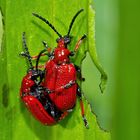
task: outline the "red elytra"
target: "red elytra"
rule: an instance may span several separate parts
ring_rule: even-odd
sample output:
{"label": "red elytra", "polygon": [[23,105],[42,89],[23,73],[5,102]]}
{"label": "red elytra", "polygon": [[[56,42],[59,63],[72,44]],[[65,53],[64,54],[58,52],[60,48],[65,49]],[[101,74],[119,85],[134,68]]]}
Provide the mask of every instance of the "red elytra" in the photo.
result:
{"label": "red elytra", "polygon": [[[20,95],[22,100],[25,104],[28,109],[36,119],[40,121],[42,124],[47,125],[52,125],[56,124],[56,120],[51,116],[48,113],[44,108],[43,106],[38,99],[31,95],[30,96],[30,91],[31,87],[35,84],[33,80],[31,80],[31,77],[32,73],[30,72],[23,78],[21,87],[20,91]],[[60,120],[66,116],[68,114],[66,112],[62,113],[62,114],[60,118]]]}
{"label": "red elytra", "polygon": [[69,56],[70,52],[66,47],[65,49],[64,40],[61,39],[58,43],[58,47],[54,50],[54,58],[50,60],[47,62],[45,67],[46,71],[45,72],[44,87],[48,88],[49,90],[56,91],[50,94],[49,95],[51,99],[60,111],[65,111],[72,108],[73,108],[76,102],[77,85],[76,83],[74,84],[70,87],[66,89],[66,88],[62,87],[67,84],[71,81],[75,82],[76,80],[76,70],[73,64],[71,63],[70,62]]}
{"label": "red elytra", "polygon": [[[69,56],[73,56],[75,54],[79,47],[81,42],[86,36],[87,35],[83,35],[77,43],[74,52],[70,51],[67,47],[70,42],[71,42],[71,38],[69,35],[73,24],[76,18],[83,10],[82,8],[80,11],[78,11],[71,21],[67,35],[63,37],[62,36],[54,27],[53,25],[49,23],[49,21],[42,17],[37,14],[32,14],[42,20],[51,27],[60,38],[56,40],[58,44],[56,48],[51,52],[47,45],[43,42],[46,47],[45,51],[41,51],[37,57],[31,57],[28,50],[25,39],[25,32],[23,35],[23,45],[25,49],[25,53],[20,54],[28,58],[30,65],[31,65],[27,74],[23,79],[22,82],[20,93],[20,95],[27,108],[28,108],[34,117],[42,123],[46,125],[53,125],[67,116],[69,112],[73,109],[76,103],[76,96],[80,97],[81,112],[84,122],[85,126],[88,127],[88,124],[84,114],[84,110],[83,105],[82,98],[79,86],[76,82],[77,78],[77,71],[80,75],[80,80],[83,80],[81,76],[80,68],[72,63],[70,60]],[[48,52],[49,60],[46,62],[44,70],[40,70],[38,64],[39,60],[41,56],[44,56],[44,52],[48,49]],[[37,58],[36,65],[36,69],[33,67],[31,59],[33,58]]]}

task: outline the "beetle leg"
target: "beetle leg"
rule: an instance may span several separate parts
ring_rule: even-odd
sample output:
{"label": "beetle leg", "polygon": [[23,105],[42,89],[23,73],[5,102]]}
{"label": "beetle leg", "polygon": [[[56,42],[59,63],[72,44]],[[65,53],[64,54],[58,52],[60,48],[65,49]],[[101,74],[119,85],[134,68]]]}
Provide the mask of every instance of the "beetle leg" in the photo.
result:
{"label": "beetle leg", "polygon": [[[39,56],[46,56],[50,57],[51,54],[49,53],[43,53]],[[35,60],[37,59],[39,55],[36,55],[31,57],[34,61]]]}
{"label": "beetle leg", "polygon": [[73,80],[69,81],[70,82],[62,87],[65,89],[69,88],[76,83],[74,82],[76,81],[71,81]]}
{"label": "beetle leg", "polygon": [[[49,48],[47,49],[48,53],[43,53],[39,56],[46,56],[50,57],[51,55],[50,50],[51,52],[51,48]],[[39,55],[37,55],[30,57],[34,60],[37,59]]]}
{"label": "beetle leg", "polygon": [[[46,65],[39,65],[38,68],[42,68],[41,69],[46,67],[44,66]],[[35,66],[32,67],[35,68]]]}
{"label": "beetle leg", "polygon": [[[49,48],[45,42],[44,40],[43,42],[42,42],[45,47],[45,49],[41,51],[40,51],[39,55],[33,56],[30,58],[34,59],[38,59],[38,57],[45,56],[51,57],[52,55],[50,46]],[[47,53],[43,53],[46,51],[47,51]]]}
{"label": "beetle leg", "polygon": [[78,41],[76,44],[76,45],[74,49],[75,50],[70,52],[70,56],[74,56],[77,50],[79,49],[80,45],[82,42],[87,36],[84,34]]}
{"label": "beetle leg", "polygon": [[88,122],[85,116],[84,107],[83,103],[82,98],[81,90],[78,84],[76,85],[78,85],[77,90],[77,94],[80,100],[81,114],[86,128],[89,128]]}
{"label": "beetle leg", "polygon": [[44,46],[47,50],[50,55],[51,52],[51,48],[49,47],[48,46],[46,42],[44,41],[42,41],[42,42]]}
{"label": "beetle leg", "polygon": [[[43,56],[47,56],[45,55],[50,56],[51,50],[50,46],[49,48],[46,42],[44,41],[42,41],[43,44],[45,48],[48,53],[44,53],[40,55]],[[32,59],[37,59],[38,57],[38,55],[34,56],[32,56]]]}
{"label": "beetle leg", "polygon": [[81,68],[79,66],[75,65],[74,65],[78,75],[78,79],[81,81],[85,81],[85,78],[83,78],[81,72]]}
{"label": "beetle leg", "polygon": [[49,114],[56,120],[54,121],[58,121],[62,114],[62,113],[55,105],[51,100],[48,95],[44,95],[44,92],[43,87],[41,91],[37,86],[36,90],[36,94],[39,95],[35,97],[40,101],[40,102],[44,108],[47,112]]}
{"label": "beetle leg", "polygon": [[[33,60],[38,58],[38,55],[34,56],[31,57]],[[44,53],[42,54],[40,55],[42,56],[46,56],[48,54]]]}
{"label": "beetle leg", "polygon": [[83,39],[87,38],[86,37],[85,33],[78,41],[76,44],[74,51],[75,53],[77,51],[80,46],[81,42],[82,44]]}
{"label": "beetle leg", "polygon": [[37,70],[32,70],[32,72],[31,79],[39,86],[44,78],[45,72],[45,70],[41,70],[39,69]]}
{"label": "beetle leg", "polygon": [[43,86],[37,85],[36,84],[32,86],[30,91],[29,95],[33,96],[38,99],[44,108],[47,112],[49,114],[57,121],[58,121],[62,114],[62,113],[55,105],[51,100],[49,96],[47,95],[49,94],[45,94],[46,91]]}
{"label": "beetle leg", "polygon": [[49,95],[45,96],[45,100],[46,100],[44,105],[43,105],[45,110],[57,121],[58,121],[62,114],[62,113],[55,105],[51,100],[49,96],[47,96]]}
{"label": "beetle leg", "polygon": [[76,82],[77,81],[70,80],[69,83],[66,84],[56,89],[55,88],[55,92],[61,92],[65,89],[67,89],[73,86]]}

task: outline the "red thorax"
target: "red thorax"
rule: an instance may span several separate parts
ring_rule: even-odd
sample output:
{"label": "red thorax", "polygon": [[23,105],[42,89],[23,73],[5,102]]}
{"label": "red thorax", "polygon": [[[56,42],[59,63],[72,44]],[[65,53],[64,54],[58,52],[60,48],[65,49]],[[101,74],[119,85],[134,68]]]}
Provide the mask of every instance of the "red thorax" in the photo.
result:
{"label": "red thorax", "polygon": [[70,61],[69,58],[70,51],[67,49],[65,43],[64,44],[64,39],[63,38],[59,40],[57,48],[54,50],[54,61],[58,64],[68,63]]}

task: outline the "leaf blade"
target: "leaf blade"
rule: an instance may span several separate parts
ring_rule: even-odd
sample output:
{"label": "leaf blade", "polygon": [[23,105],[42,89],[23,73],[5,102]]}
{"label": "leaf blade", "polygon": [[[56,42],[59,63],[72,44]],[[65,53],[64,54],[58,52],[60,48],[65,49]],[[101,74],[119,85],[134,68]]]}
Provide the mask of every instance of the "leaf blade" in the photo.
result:
{"label": "leaf blade", "polygon": [[[47,38],[49,46],[56,46],[55,39],[57,36],[52,30],[40,21],[35,20],[30,13],[35,12],[47,17],[52,24],[54,24],[61,33],[65,34],[71,19],[77,10],[84,7],[85,12],[78,17],[74,25],[71,33],[74,34],[74,40],[70,47],[72,51],[76,42],[84,33],[88,32],[86,14],[90,5],[89,1],[83,0],[82,2],[78,0],[77,1],[71,0],[65,1],[59,0],[47,1],[43,0],[39,2],[29,1],[26,0],[22,1],[18,1],[14,0],[11,2],[10,0],[6,0],[6,12],[4,13],[5,21],[5,35],[6,39],[2,49],[4,49],[2,57],[5,59],[5,63],[1,63],[4,68],[2,72],[8,71],[6,73],[7,80],[2,81],[1,86],[5,83],[8,85],[10,94],[8,95],[9,103],[7,109],[2,105],[2,117],[1,124],[3,124],[2,132],[3,140],[14,139],[12,140],[25,139],[45,140],[46,138],[50,139],[59,140],[67,139],[71,139],[71,135],[75,139],[85,139],[106,140],[110,140],[110,134],[103,131],[99,128],[96,118],[90,111],[90,107],[86,100],[84,99],[86,114],[90,124],[90,130],[85,129],[82,119],[80,115],[80,111],[79,100],[73,113],[71,114],[61,122],[55,126],[51,127],[43,126],[37,122],[25,108],[25,106],[21,102],[19,98],[19,90],[22,77],[25,75],[26,69],[25,65],[25,61],[18,57],[18,52],[22,51],[22,47],[21,36],[24,30],[27,34],[27,42],[30,50],[32,54],[36,54],[41,49],[41,41]],[[91,48],[87,48],[87,41],[80,48],[76,58],[72,59],[76,64],[81,65],[82,60],[85,56],[85,52]],[[7,93],[4,93],[4,99]],[[27,134],[23,136],[23,132]]]}

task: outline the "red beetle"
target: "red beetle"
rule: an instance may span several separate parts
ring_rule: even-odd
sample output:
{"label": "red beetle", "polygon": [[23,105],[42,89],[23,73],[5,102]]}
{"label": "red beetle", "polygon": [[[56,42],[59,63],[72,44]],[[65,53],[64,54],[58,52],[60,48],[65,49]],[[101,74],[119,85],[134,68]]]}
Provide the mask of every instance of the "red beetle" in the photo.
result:
{"label": "red beetle", "polygon": [[[77,43],[74,51],[71,51],[67,48],[69,43],[71,42],[70,32],[72,28],[74,22],[76,18],[83,10],[83,8],[76,13],[71,22],[69,28],[67,35],[63,36],[61,35],[49,21],[42,17],[37,14],[33,13],[33,15],[37,17],[43,21],[51,27],[59,37],[57,40],[58,45],[57,46],[53,51],[50,51],[50,49],[45,42],[43,42],[45,49],[38,54],[36,62],[36,66],[35,68],[33,67],[31,59],[34,58],[30,56],[26,43],[25,37],[25,33],[23,33],[23,44],[25,51],[26,52],[21,53],[21,55],[27,57],[30,65],[30,67],[28,71],[26,76],[23,78],[20,93],[20,95],[23,101],[34,117],[40,121],[42,123],[46,125],[53,125],[55,124],[66,116],[74,107],[76,103],[76,97],[77,95],[80,99],[81,111],[84,123],[87,128],[88,124],[84,114],[84,110],[83,106],[82,97],[80,90],[80,88],[76,82],[77,78],[77,74],[78,72],[80,76],[78,78],[83,81],[84,79],[83,77],[82,79],[80,68],[72,63],[70,60],[69,56],[73,56],[76,52],[80,45],[82,41],[86,36],[87,35],[83,35],[79,41]],[[40,57],[44,55],[46,50],[48,51],[47,56],[49,56],[49,60],[46,62],[44,70],[40,70],[38,65]]]}

